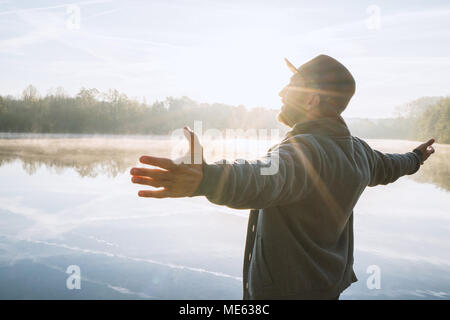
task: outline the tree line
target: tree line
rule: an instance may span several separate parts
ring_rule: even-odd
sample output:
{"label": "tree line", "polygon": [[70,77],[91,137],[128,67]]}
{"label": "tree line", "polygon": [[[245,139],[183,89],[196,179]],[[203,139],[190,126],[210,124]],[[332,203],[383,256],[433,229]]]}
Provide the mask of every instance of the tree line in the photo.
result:
{"label": "tree line", "polygon": [[432,137],[439,143],[450,143],[450,97],[422,97],[397,107],[397,117],[384,119],[348,119],[347,123],[353,135],[360,136],[366,138],[401,139],[408,140],[426,140]]}
{"label": "tree line", "polygon": [[[267,129],[276,128],[287,131],[276,119],[277,110],[261,108],[248,109],[241,105],[233,106],[220,103],[199,103],[187,97],[174,98],[170,96],[163,101],[156,101],[150,104],[130,98],[125,94],[113,89],[103,93],[94,88],[83,88],[74,96],[68,95],[63,88],[58,88],[42,97],[33,85],[24,89],[21,97],[0,96],[0,132],[66,133],[111,134],[167,134],[186,125],[193,126],[194,120],[202,120],[204,129],[215,128],[220,130],[231,129]],[[404,139],[423,140],[433,136],[440,143],[450,143],[450,97],[423,97],[398,107],[398,117],[386,119],[362,119],[352,118],[346,119],[352,134],[366,138]]]}
{"label": "tree line", "polygon": [[172,131],[186,125],[193,126],[195,120],[202,120],[204,129],[215,128],[220,130],[228,128],[238,129],[259,128],[275,128],[281,126],[275,119],[276,110],[267,110],[262,108],[248,109],[243,106],[233,106],[220,103],[199,103],[187,97],[175,98],[169,97],[162,101],[156,101],[150,104],[129,98],[126,94],[113,90],[102,93],[95,89],[82,88],[75,96],[69,96],[61,87],[42,98],[33,86],[27,86],[20,98],[0,96],[0,132],[62,133],[119,134],[168,134]]}

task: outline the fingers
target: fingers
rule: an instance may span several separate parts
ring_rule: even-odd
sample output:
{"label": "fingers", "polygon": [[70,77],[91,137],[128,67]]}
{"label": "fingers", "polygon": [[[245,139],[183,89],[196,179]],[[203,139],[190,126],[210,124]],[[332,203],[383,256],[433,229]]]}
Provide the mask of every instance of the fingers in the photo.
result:
{"label": "fingers", "polygon": [[183,132],[185,136],[185,137],[189,143],[189,151],[183,158],[177,159],[176,163],[180,162],[184,162],[190,164],[202,164],[203,160],[203,148],[197,135],[194,131],[187,126],[185,126]]}
{"label": "fingers", "polygon": [[156,180],[145,177],[135,176],[134,175],[131,179],[132,182],[137,184],[146,185],[159,188],[160,187],[166,187],[170,185],[171,181],[165,180],[159,180],[161,179]]}
{"label": "fingers", "polygon": [[189,150],[188,155],[185,156],[189,158],[188,160],[189,162],[187,163],[193,163],[194,159],[193,158],[193,151],[195,147],[194,144],[194,134],[192,130],[189,127],[185,126],[183,132],[185,136],[185,137],[189,143]]}
{"label": "fingers", "polygon": [[196,146],[197,147],[201,147],[201,144],[198,136],[190,127],[186,126],[184,128],[184,134],[187,140],[190,141],[191,135],[194,137],[194,142]]}
{"label": "fingers", "polygon": [[170,193],[165,189],[161,189],[163,190],[142,190],[138,192],[138,196],[140,197],[157,198],[163,198],[170,197]]}
{"label": "fingers", "polygon": [[435,153],[435,150],[433,146],[431,145],[436,141],[434,140],[436,139],[432,138],[422,144],[416,149],[419,149],[422,153],[422,160],[421,164],[423,165],[426,160],[428,159],[431,154]]}
{"label": "fingers", "polygon": [[423,144],[423,146],[427,154],[430,155],[435,152],[435,150],[433,146],[432,145],[435,141],[435,139],[433,138],[431,139],[430,139],[426,142]]}
{"label": "fingers", "polygon": [[423,154],[427,154],[429,155],[435,152],[434,146],[433,148],[432,145],[435,141],[435,140],[436,139],[432,138],[430,139],[419,146],[418,148]]}
{"label": "fingers", "polygon": [[141,163],[159,167],[165,169],[172,169],[177,166],[174,164],[172,160],[166,158],[162,158],[149,156],[141,156],[139,160]]}
{"label": "fingers", "polygon": [[191,137],[193,137],[194,135],[194,139],[195,141],[195,133],[187,126],[186,126],[183,128],[183,132],[186,139],[190,142],[191,142]]}
{"label": "fingers", "polygon": [[170,172],[165,170],[156,169],[140,168],[133,168],[130,170],[130,174],[136,176],[142,176],[149,177],[155,179],[161,179],[166,180],[170,179]]}
{"label": "fingers", "polygon": [[424,144],[427,146],[431,146],[435,141],[435,139],[433,138],[429,140]]}

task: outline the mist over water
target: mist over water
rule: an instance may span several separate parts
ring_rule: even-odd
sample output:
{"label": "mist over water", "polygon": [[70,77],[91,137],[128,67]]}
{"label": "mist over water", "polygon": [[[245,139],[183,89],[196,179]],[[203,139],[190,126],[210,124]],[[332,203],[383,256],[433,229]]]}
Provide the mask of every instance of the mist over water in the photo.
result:
{"label": "mist over water", "polygon": [[[202,197],[179,199],[145,199],[137,197],[138,186],[130,182],[129,168],[138,165],[138,157],[144,154],[171,156],[169,137],[147,136],[28,136],[1,137],[0,144],[0,298],[125,299],[129,298],[162,299],[240,299],[242,286],[242,263],[248,212],[214,205]],[[355,271],[359,280],[344,292],[342,299],[372,299],[376,298],[409,299],[450,299],[450,172],[448,161],[449,145],[436,145],[436,152],[417,174],[401,178],[393,184],[366,189],[355,208]],[[251,158],[263,155],[272,142],[241,139],[238,143],[220,140],[208,141],[204,144],[207,161],[229,158]],[[409,151],[418,143],[406,141],[366,140],[379,151],[399,153]],[[70,265],[79,265],[82,278],[80,290],[67,290],[65,269]],[[368,267],[378,266],[381,273],[381,289],[369,289],[366,284],[369,277]]]}

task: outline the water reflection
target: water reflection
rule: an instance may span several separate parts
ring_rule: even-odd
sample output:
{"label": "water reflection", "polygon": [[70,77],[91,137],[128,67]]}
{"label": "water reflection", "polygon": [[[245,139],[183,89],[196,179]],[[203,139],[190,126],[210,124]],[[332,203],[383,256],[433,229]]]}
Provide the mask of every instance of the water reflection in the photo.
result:
{"label": "water reflection", "polygon": [[40,167],[44,166],[56,173],[60,174],[67,168],[72,168],[82,177],[95,177],[99,175],[104,175],[115,178],[118,174],[123,173],[130,167],[135,165],[140,155],[149,153],[156,154],[163,156],[169,156],[166,139],[150,140],[116,139],[93,139],[85,138],[83,139],[16,139],[0,140],[0,166],[18,160],[22,162],[23,169],[30,175],[35,174]]}
{"label": "water reflection", "polygon": [[[45,138],[37,139],[0,139],[0,166],[18,160],[22,162],[23,169],[30,175],[34,174],[39,167],[44,166],[59,174],[67,168],[72,168],[82,177],[95,177],[99,175],[105,175],[109,177],[115,177],[119,174],[124,173],[132,166],[136,165],[138,157],[144,154],[148,154],[171,157],[171,145],[168,137],[161,137],[157,139],[103,138],[49,139]],[[450,145],[436,145],[436,152],[417,173],[408,177],[417,182],[424,183],[431,183],[447,191],[450,190],[450,163],[448,159],[450,155]],[[205,146],[207,160],[213,161],[225,157],[229,159],[238,158],[253,158],[261,155],[271,142],[265,141],[248,141],[244,143],[230,145],[219,141],[213,141]],[[366,140],[376,149],[385,152],[397,153],[409,151],[418,144],[407,141],[379,140]],[[253,148],[248,147],[252,145],[257,145]]]}
{"label": "water reflection", "polygon": [[[131,184],[127,170],[134,165],[141,154],[170,155],[167,139],[142,139],[120,138],[84,139],[0,139],[0,238],[0,299],[36,298],[41,299],[126,299],[130,298],[195,299],[241,299],[242,263],[247,225],[247,211],[239,211],[211,204],[203,197],[176,199],[143,199],[136,196],[139,186]],[[429,182],[448,190],[447,146],[437,146],[437,152],[413,179],[402,178],[394,184],[366,189],[355,208],[355,271],[359,280],[343,293],[342,299],[366,299],[386,298],[405,299],[450,298],[449,195]],[[67,290],[65,269],[72,264],[79,265],[82,271],[82,290]],[[415,143],[394,141],[370,141],[370,145],[387,152],[405,152]],[[366,287],[367,268],[372,265],[378,265],[382,271],[381,290],[371,290]],[[250,150],[254,140],[235,145],[236,156],[246,157],[262,153],[268,142],[260,142],[262,148]],[[207,158],[213,160],[222,157],[217,141],[207,144]]]}

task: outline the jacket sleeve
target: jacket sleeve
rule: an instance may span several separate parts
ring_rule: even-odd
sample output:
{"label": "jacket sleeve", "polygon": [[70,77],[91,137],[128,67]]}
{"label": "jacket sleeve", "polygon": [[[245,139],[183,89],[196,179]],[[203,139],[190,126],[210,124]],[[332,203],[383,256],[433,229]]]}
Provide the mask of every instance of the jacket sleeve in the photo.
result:
{"label": "jacket sleeve", "polygon": [[405,175],[410,175],[415,173],[419,170],[421,162],[421,155],[420,151],[416,150],[402,154],[397,154],[383,153],[377,150],[373,150],[366,142],[361,139],[358,139],[362,144],[365,149],[368,160],[370,172],[370,180],[368,186],[385,185],[393,182]]}
{"label": "jacket sleeve", "polygon": [[211,202],[220,205],[224,205],[238,209],[259,209],[279,205],[288,204],[299,200],[306,195],[311,188],[311,179],[307,169],[312,164],[312,151],[307,147],[297,143],[280,145],[261,159],[253,161],[237,160],[233,163],[225,163],[221,161],[211,164],[204,164],[203,170],[204,176],[199,188],[193,196],[204,195]]}

